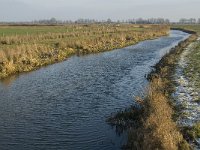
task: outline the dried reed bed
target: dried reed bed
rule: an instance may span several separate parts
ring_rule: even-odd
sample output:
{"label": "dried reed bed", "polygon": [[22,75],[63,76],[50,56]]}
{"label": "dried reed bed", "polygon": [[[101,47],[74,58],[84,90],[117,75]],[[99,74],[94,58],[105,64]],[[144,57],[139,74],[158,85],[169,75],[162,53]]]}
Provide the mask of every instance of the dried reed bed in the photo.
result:
{"label": "dried reed bed", "polygon": [[[141,122],[141,126],[135,129],[132,129],[129,133],[129,142],[128,149],[141,150],[157,150],[155,149],[162,150],[177,150],[179,144],[184,142],[185,143],[182,136],[177,127],[175,122],[172,119],[173,111],[171,107],[168,102],[168,98],[163,93],[163,86],[165,86],[161,78],[157,78],[159,79],[153,79],[149,87],[148,91],[148,95],[142,104],[143,106],[142,118]],[[184,147],[188,147],[188,145],[184,143]]]}

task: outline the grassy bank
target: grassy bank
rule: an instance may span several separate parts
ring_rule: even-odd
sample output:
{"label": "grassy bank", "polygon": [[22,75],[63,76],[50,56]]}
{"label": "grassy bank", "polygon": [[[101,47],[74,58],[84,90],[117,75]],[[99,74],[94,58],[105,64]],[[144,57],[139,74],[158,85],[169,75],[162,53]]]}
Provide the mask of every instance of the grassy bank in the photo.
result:
{"label": "grassy bank", "polygon": [[184,29],[188,31],[193,31],[196,32],[199,36],[200,34],[200,25],[173,25],[170,27],[175,28]]}
{"label": "grassy bank", "polygon": [[176,124],[173,119],[175,113],[174,112],[171,94],[173,93],[175,86],[172,81],[172,75],[174,74],[175,66],[179,59],[179,55],[182,53],[183,49],[189,45],[192,40],[193,42],[196,38],[195,34],[188,39],[186,41],[182,42],[176,47],[168,54],[162,58],[162,59],[155,67],[155,72],[152,72],[149,77],[150,81],[150,84],[147,97],[144,101],[143,105],[144,109],[143,116],[142,126],[132,131],[133,134],[130,134],[130,139],[131,147],[134,147],[138,149],[169,149],[173,150],[178,149],[182,149],[184,150],[189,149],[189,145],[185,141]]}
{"label": "grassy bank", "polygon": [[71,24],[73,25],[59,26],[0,26],[0,78],[3,78],[9,75],[16,73],[29,71],[40,67],[49,64],[64,60],[68,57],[75,54],[79,55],[91,53],[95,53],[112,49],[119,48],[138,43],[140,41],[156,38],[160,36],[166,35],[169,31],[169,26],[151,25],[143,25],[115,24],[117,25],[109,24],[99,24],[83,25]]}
{"label": "grassy bank", "polygon": [[187,60],[187,68],[185,68],[185,74],[189,79],[196,87],[198,89],[200,89],[200,82],[199,78],[200,72],[200,43],[199,41],[195,43],[192,50],[191,51],[188,55]]}
{"label": "grassy bank", "polygon": [[[186,62],[187,60],[187,68],[185,68],[185,74],[190,81],[191,82],[195,85],[198,90],[200,89],[200,83],[199,79],[200,69],[200,41],[196,41],[193,45],[193,46],[190,53],[188,54],[187,58]],[[200,25],[178,25],[180,26],[176,26],[176,27],[184,29],[186,29],[197,32],[199,37],[200,35]]]}
{"label": "grassy bank", "polygon": [[[178,149],[183,150],[187,150],[191,149],[188,143],[184,139],[182,134],[175,121],[175,107],[173,104],[173,99],[171,95],[175,90],[175,86],[172,77],[174,75],[176,64],[179,60],[179,58],[184,48],[188,46],[192,41],[196,40],[197,36],[193,34],[190,38],[182,42],[177,46],[171,50],[169,54],[165,55],[155,67],[155,71],[148,75],[148,79],[150,80],[150,84],[148,90],[147,95],[144,100],[139,98],[135,99],[140,103],[141,108],[132,108],[129,111],[120,113],[108,120],[112,123],[121,126],[126,125],[126,122],[130,123],[132,123],[129,133],[128,143],[126,147],[127,149],[142,150],[153,150],[157,149],[170,150],[176,150]],[[122,121],[116,121],[120,119]],[[125,122],[122,124],[121,122]]]}
{"label": "grassy bank", "polygon": [[[192,90],[192,92],[188,93],[192,98],[191,103],[197,103],[197,111],[199,111],[200,97],[199,93],[200,87],[199,74],[200,76],[200,40],[193,42],[187,54],[187,57],[185,57],[185,62],[187,66],[183,68],[184,77],[185,77],[189,84],[188,84],[187,88],[193,89]],[[196,146],[198,144],[196,140],[199,138],[200,138],[200,120],[197,119],[197,121],[193,122],[192,126],[184,126],[182,129],[183,134],[186,140],[187,139],[191,143]],[[198,36],[200,36],[200,25],[180,25],[175,27],[186,29],[197,32]],[[183,110],[185,109],[184,107],[191,108],[186,105],[187,106],[183,106]],[[197,118],[199,117],[197,116],[196,116]]]}

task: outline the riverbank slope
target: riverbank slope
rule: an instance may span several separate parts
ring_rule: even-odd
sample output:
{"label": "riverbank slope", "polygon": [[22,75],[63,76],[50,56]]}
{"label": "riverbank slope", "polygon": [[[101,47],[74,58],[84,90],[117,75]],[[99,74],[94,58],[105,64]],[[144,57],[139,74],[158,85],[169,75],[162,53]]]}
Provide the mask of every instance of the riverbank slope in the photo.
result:
{"label": "riverbank slope", "polygon": [[130,134],[130,142],[131,148],[142,149],[169,149],[173,150],[178,149],[190,149],[188,144],[184,139],[177,126],[173,118],[176,113],[173,108],[174,108],[171,95],[175,89],[175,85],[174,85],[172,77],[174,73],[176,65],[182,52],[192,41],[196,40],[197,36],[192,34],[186,41],[180,42],[178,46],[171,50],[169,54],[165,55],[155,67],[155,71],[154,71],[148,76],[150,83],[148,93],[146,97],[142,103],[143,108],[142,117],[143,117],[142,121],[142,126],[138,128],[131,131]]}
{"label": "riverbank slope", "polygon": [[[174,78],[177,84],[177,86],[176,90],[174,94],[175,102],[178,108],[181,108],[179,112],[179,116],[177,122],[181,128],[185,139],[195,148],[193,149],[200,149],[200,92],[199,94],[200,86],[199,78],[200,70],[200,39],[198,36],[198,40],[197,40],[193,42],[186,48],[184,52],[181,56],[180,60],[176,69],[176,73]],[[180,26],[175,26],[182,29],[188,29],[195,32],[200,36],[200,25],[178,25]]]}
{"label": "riverbank slope", "polygon": [[[189,44],[197,39],[197,35],[193,34],[187,39],[185,41],[181,42],[167,54],[154,66],[154,70],[148,75],[148,79],[150,82],[145,98],[143,99],[137,97],[136,100],[140,105],[140,109],[133,107],[129,110],[118,114],[112,118],[108,119],[111,123],[123,126],[124,124],[130,128],[128,132],[129,133],[128,144],[124,148],[130,149],[147,150],[145,149],[152,150],[158,149],[169,150],[175,150],[179,149],[183,150],[187,150],[191,149],[190,145],[187,142],[183,137],[181,131],[178,127],[176,123],[176,108],[173,102],[172,94],[175,90],[175,83],[173,80],[173,76],[175,72],[176,65],[183,51]],[[124,121],[118,121],[122,119]]]}

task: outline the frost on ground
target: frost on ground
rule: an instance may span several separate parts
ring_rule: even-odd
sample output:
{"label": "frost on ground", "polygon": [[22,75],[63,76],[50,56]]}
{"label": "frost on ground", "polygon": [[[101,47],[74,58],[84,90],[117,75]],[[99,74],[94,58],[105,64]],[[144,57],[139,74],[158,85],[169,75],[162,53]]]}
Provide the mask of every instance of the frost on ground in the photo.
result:
{"label": "frost on ground", "polygon": [[[191,44],[187,47],[183,53],[180,58],[180,60],[177,66],[175,76],[175,80],[177,84],[176,91],[174,94],[174,97],[176,105],[180,108],[181,112],[181,114],[179,118],[178,119],[178,125],[183,126],[191,127],[192,126],[199,121],[200,121],[200,104],[199,102],[200,98],[200,94],[199,89],[197,89],[193,83],[186,77],[188,76],[184,74],[184,70],[187,66],[187,57],[195,45],[198,41]],[[200,150],[200,139],[196,139],[196,141],[192,141],[195,143],[190,143],[196,147],[194,148]]]}

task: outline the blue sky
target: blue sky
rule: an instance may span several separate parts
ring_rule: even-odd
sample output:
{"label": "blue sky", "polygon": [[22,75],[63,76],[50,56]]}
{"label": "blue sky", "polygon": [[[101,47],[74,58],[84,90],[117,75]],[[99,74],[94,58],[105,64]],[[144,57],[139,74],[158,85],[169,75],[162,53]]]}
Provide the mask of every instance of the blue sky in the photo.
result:
{"label": "blue sky", "polygon": [[178,20],[181,18],[189,18],[193,17],[196,18],[200,18],[200,0],[0,0],[0,21],[28,21],[42,19],[47,19],[53,17],[63,20],[75,20],[81,18],[85,18],[96,19],[101,20],[109,18],[116,20],[120,19],[120,20],[140,17],[145,18],[152,18],[160,17],[167,18],[173,21]]}

